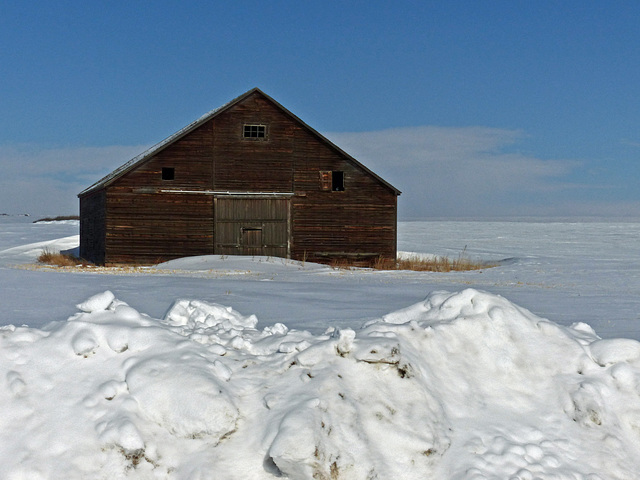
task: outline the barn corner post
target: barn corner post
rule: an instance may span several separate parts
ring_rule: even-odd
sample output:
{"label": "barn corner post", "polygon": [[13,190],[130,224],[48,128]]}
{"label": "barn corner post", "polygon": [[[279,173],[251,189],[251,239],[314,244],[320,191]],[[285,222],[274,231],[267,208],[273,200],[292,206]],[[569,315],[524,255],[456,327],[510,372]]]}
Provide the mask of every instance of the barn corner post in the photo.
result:
{"label": "barn corner post", "polygon": [[264,255],[312,261],[328,262],[335,258],[365,259],[380,256],[395,256],[397,248],[397,197],[400,192],[260,90],[256,88],[213,110],[123,165],[79,194],[81,215],[81,251],[98,263],[143,263],[195,255],[217,254],[230,255]]}

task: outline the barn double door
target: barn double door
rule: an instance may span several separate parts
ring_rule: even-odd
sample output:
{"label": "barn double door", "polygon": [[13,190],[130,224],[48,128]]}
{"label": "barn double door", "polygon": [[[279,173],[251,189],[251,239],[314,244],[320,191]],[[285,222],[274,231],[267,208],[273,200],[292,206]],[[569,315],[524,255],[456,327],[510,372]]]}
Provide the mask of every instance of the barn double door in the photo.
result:
{"label": "barn double door", "polygon": [[289,257],[290,247],[290,198],[266,197],[243,197],[223,196],[215,198],[215,253],[223,255],[240,255]]}

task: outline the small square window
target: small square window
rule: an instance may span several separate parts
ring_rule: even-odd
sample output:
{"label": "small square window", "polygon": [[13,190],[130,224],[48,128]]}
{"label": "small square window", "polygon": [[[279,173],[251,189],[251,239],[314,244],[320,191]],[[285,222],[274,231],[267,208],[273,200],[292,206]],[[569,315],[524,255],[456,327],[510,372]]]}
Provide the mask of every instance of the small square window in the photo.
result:
{"label": "small square window", "polygon": [[248,139],[266,139],[266,125],[256,124],[245,124],[243,127],[243,138]]}
{"label": "small square window", "polygon": [[175,168],[171,167],[162,167],[162,180],[174,180],[175,178]]}

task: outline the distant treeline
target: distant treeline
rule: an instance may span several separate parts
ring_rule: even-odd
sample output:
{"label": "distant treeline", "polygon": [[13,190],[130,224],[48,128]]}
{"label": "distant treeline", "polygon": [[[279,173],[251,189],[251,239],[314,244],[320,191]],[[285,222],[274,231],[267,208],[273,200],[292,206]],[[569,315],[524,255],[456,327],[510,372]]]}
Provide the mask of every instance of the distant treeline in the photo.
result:
{"label": "distant treeline", "polygon": [[70,216],[66,216],[48,217],[42,218],[35,221],[32,223],[45,222],[55,221],[74,220],[79,220],[79,216],[77,215],[68,215]]}

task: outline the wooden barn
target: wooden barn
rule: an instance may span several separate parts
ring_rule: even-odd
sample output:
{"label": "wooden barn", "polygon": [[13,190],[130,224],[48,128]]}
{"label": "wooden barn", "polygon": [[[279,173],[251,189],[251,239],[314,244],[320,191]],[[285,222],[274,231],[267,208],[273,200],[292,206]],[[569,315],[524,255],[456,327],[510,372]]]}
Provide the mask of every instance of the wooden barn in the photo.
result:
{"label": "wooden barn", "polygon": [[337,257],[364,261],[382,257],[396,258],[397,200],[400,191],[375,174],[260,90],[255,88],[204,116],[128,162],[80,193],[80,256],[98,264],[133,263],[153,263],[186,256],[214,254],[231,255],[262,255],[327,262]]}

